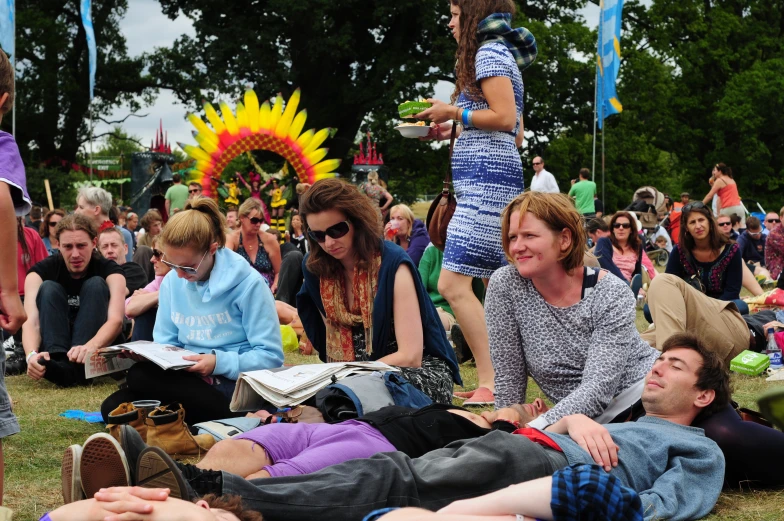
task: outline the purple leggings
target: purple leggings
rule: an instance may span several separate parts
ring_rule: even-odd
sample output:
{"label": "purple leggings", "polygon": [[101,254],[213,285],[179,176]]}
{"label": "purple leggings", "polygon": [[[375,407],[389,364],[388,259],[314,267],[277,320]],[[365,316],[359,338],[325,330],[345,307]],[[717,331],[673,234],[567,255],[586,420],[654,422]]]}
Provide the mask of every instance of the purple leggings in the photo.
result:
{"label": "purple leggings", "polygon": [[350,420],[335,424],[322,423],[312,424],[301,423],[293,424],[280,423],[262,426],[234,437],[233,439],[247,439],[263,447],[273,464],[262,468],[273,477],[279,477],[306,474],[314,472],[332,465],[359,458],[367,458],[382,452],[393,452],[397,450],[379,431],[367,423],[354,420]]}

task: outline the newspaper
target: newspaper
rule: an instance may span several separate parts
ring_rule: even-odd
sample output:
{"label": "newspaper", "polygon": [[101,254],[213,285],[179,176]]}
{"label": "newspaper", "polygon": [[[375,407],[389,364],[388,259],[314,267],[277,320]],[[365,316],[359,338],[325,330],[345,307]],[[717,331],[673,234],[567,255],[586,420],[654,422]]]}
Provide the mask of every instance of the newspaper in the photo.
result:
{"label": "newspaper", "polygon": [[125,370],[131,367],[135,363],[132,359],[115,357],[109,358],[104,357],[97,351],[93,351],[90,356],[85,362],[85,378],[90,379]]}
{"label": "newspaper", "polygon": [[107,359],[114,359],[123,351],[129,351],[141,356],[154,363],[165,370],[169,369],[176,370],[191,366],[197,363],[193,361],[184,360],[182,356],[197,355],[199,354],[177,346],[167,345],[146,341],[137,341],[104,348],[98,351],[101,355]]}
{"label": "newspaper", "polygon": [[235,412],[244,411],[255,411],[271,403],[278,407],[298,405],[315,395],[320,390],[335,381],[355,373],[378,371],[384,372],[400,370],[381,362],[347,362],[300,365],[277,371],[269,370],[252,371],[240,374],[232,398],[230,409]]}

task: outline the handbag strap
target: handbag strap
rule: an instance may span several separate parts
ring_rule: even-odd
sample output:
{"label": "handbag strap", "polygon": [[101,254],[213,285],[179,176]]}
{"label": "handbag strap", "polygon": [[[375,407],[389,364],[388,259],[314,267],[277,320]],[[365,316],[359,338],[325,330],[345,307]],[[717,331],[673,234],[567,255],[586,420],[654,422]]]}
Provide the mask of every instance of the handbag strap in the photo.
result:
{"label": "handbag strap", "polygon": [[445,177],[443,183],[443,187],[442,191],[445,195],[449,195],[449,188],[451,184],[452,178],[452,161],[453,151],[456,135],[457,123],[453,121],[451,133],[450,143],[449,150],[449,161]]}

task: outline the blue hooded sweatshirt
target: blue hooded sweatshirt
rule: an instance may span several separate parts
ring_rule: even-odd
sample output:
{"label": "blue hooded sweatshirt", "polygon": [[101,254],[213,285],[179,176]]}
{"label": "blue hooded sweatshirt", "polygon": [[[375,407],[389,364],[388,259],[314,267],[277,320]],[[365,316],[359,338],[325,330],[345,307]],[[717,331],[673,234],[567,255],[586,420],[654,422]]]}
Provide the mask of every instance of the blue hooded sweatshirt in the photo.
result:
{"label": "blue hooded sweatshirt", "polygon": [[183,347],[198,353],[216,355],[216,364],[213,375],[236,380],[241,372],[281,367],[283,361],[282,342],[279,323],[272,293],[260,275],[241,256],[225,248],[219,248],[215,255],[215,263],[208,279],[202,282],[192,282],[179,278],[174,270],[165,276],[159,291],[159,305],[153,335],[155,342]]}

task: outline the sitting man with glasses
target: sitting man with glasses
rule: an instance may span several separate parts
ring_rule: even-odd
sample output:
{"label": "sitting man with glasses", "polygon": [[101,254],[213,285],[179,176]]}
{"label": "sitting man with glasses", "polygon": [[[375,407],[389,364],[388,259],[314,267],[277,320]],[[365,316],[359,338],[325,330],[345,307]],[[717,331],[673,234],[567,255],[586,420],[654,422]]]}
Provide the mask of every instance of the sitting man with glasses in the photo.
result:
{"label": "sitting man with glasses", "polygon": [[739,233],[734,230],[732,226],[732,221],[730,216],[720,215],[717,219],[717,223],[719,227],[719,231],[725,235],[729,240],[737,241],[739,237]]}
{"label": "sitting man with glasses", "polygon": [[767,238],[763,233],[761,222],[757,217],[752,216],[746,219],[746,230],[739,237],[737,242],[740,247],[742,256],[744,261],[755,276],[764,276],[766,279],[770,277],[769,271],[765,269],[765,251]]}
{"label": "sitting man with glasses", "polygon": [[71,215],[62,219],[55,229],[54,236],[60,243],[60,255],[51,256],[32,267],[25,281],[25,310],[29,318],[23,327],[23,342],[28,364],[28,375],[35,380],[45,378],[59,386],[66,387],[85,383],[84,363],[95,349],[111,345],[121,332],[123,316],[123,302],[126,292],[126,281],[121,267],[113,261],[104,258],[95,251],[96,232],[92,221],[83,215]]}
{"label": "sitting man with glasses", "polygon": [[782,220],[779,215],[774,212],[768,212],[764,219],[764,224],[763,235],[768,236],[775,229],[781,225]]}

